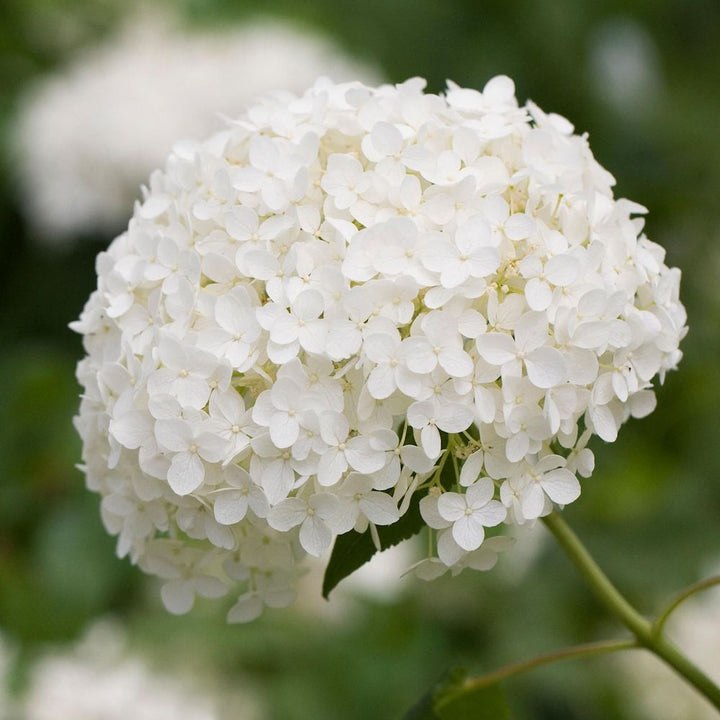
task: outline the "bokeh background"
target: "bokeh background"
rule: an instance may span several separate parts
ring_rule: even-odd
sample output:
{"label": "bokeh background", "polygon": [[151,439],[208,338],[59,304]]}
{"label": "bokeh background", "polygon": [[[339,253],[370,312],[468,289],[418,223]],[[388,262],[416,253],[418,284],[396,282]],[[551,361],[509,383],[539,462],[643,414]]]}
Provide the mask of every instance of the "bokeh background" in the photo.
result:
{"label": "bokeh background", "polygon": [[[78,400],[73,368],[82,355],[81,340],[67,329],[95,285],[94,257],[126,223],[141,182],[182,134],[207,134],[219,113],[239,112],[248,94],[289,85],[300,90],[318,72],[398,82],[416,74],[427,78],[429,91],[441,91],[447,78],[479,90],[495,73],[513,76],[519,97],[571,118],[578,132],[588,132],[595,157],[617,177],[616,193],[648,206],[647,235],[667,248],[668,264],[681,267],[690,328],[680,369],[658,390],[658,409],[647,420],[629,422],[611,447],[595,440],[596,471],[566,516],[614,580],[645,613],[653,613],[678,589],[720,568],[720,4],[715,0],[442,0],[275,0],[180,0],[170,5],[112,0],[5,0],[0,13],[0,702],[1,720],[138,717],[311,720],[398,718],[448,666],[463,665],[475,673],[571,644],[621,635],[540,527],[521,539],[493,571],[424,583],[399,576],[413,559],[413,547],[323,601],[318,573],[310,575],[303,600],[295,609],[267,613],[251,626],[225,626],[222,603],[198,604],[189,616],[174,618],[161,609],[156,586],[116,555],[99,519],[97,498],[84,489],[72,419]],[[611,720],[625,718],[688,720],[713,716],[636,654],[559,664],[507,682],[507,693],[518,720]],[[720,596],[711,594],[679,611],[673,632],[710,672],[720,673]],[[92,695],[106,708],[101,716],[72,703]],[[145,709],[112,715],[131,696]]]}

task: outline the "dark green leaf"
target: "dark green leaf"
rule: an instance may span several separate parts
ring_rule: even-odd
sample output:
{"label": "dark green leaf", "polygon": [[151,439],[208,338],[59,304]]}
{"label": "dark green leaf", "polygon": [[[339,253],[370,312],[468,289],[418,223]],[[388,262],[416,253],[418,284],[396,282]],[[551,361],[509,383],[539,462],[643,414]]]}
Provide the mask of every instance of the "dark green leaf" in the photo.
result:
{"label": "dark green leaf", "polygon": [[454,668],[447,671],[403,717],[403,720],[511,720],[510,711],[506,701],[502,687],[496,683],[466,690],[467,672],[460,668]]}
{"label": "dark green leaf", "polygon": [[510,710],[502,687],[496,683],[463,692],[456,686],[447,688],[435,696],[434,710],[437,720],[511,720]]}
{"label": "dark green leaf", "polygon": [[436,702],[446,692],[459,689],[464,681],[467,674],[465,670],[461,668],[451,668],[445,672],[437,682],[428,689],[428,690],[412,708],[404,715],[402,720],[440,720],[440,716],[436,713],[435,708]]}
{"label": "dark green leaf", "polygon": [[[440,483],[445,491],[450,491],[456,488],[458,480],[455,471],[455,467],[452,458],[448,458],[442,468],[439,479],[440,479]],[[447,443],[447,435],[442,432],[442,438],[444,447]]]}
{"label": "dark green leaf", "polygon": [[[369,530],[363,533],[352,531],[339,536],[336,541],[325,573],[322,590],[323,597],[326,598],[339,582],[370,560],[377,551]],[[414,494],[407,512],[394,524],[387,526],[377,526],[381,549],[385,550],[415,535],[425,526],[419,510],[420,494]]]}

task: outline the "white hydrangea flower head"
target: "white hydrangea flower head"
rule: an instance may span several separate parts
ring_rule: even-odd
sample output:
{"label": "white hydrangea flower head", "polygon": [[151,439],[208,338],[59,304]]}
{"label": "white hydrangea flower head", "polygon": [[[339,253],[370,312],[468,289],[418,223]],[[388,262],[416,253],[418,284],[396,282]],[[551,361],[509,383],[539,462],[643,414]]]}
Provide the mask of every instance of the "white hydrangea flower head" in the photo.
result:
{"label": "white hydrangea flower head", "polygon": [[69,66],[40,80],[23,98],[15,123],[13,143],[25,215],[42,242],[62,244],[83,233],[116,233],[125,223],[140,186],[154,169],[163,164],[175,140],[188,137],[203,138],[222,127],[221,115],[235,116],[259,93],[281,90],[303,91],[320,73],[329,74],[337,81],[353,79],[378,82],[379,72],[348,55],[322,35],[279,20],[259,19],[220,31],[187,31],[169,3],[161,10],[144,8],[130,15],[118,34],[99,46],[80,52]]}
{"label": "white hydrangea flower head", "polygon": [[303,556],[322,556],[341,533],[371,531],[396,523],[417,501],[437,552],[417,567],[421,577],[491,567],[506,545],[501,528],[531,522],[576,499],[595,462],[587,444],[592,434],[611,442],[629,416],[642,417],[654,408],[652,381],[677,365],[687,315],[678,298],[680,271],[665,266],[663,250],[643,235],[642,206],[612,196],[613,177],[594,160],[587,143],[564,118],[517,104],[513,81],[500,75],[479,92],[450,84],[445,95],[426,94],[421,78],[375,88],[320,79],[304,95],[268,95],[206,142],[178,144],[163,170],[154,173],[128,227],[97,260],[99,283],[74,329],[83,334],[87,356],[77,367],[84,394],[77,422],[89,487],[101,495],[107,529],[118,536],[118,552],[163,580],[162,598],[172,613],[189,611],[196,595],[215,598],[229,591],[239,598],[228,619],[247,622],[267,607],[290,605]]}

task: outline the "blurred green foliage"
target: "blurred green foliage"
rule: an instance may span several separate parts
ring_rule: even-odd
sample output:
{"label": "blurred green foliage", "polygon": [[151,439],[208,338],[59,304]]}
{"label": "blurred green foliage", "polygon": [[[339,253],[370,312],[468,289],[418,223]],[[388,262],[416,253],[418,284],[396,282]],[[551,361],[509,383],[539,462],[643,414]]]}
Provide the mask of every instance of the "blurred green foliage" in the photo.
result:
{"label": "blurred green foliage", "polygon": [[[510,3],[499,0],[276,0],[269,2],[182,0],[188,26],[219,27],[266,12],[326,31],[348,50],[377,64],[391,81],[421,74],[435,92],[449,79],[479,89],[495,73],[513,76],[520,99],[531,96],[542,108],[568,116],[580,132],[588,131],[595,156],[618,178],[617,193],[648,206],[647,235],[667,247],[669,264],[683,268],[682,295],[691,320],[682,364],[658,393],[658,409],[647,420],[630,422],[611,447],[596,441],[597,470],[566,517],[617,583],[641,609],[651,614],[668,594],[720,563],[720,420],[720,287],[716,279],[720,270],[720,132],[720,4],[715,0],[598,0],[594,2],[544,0]],[[411,582],[398,602],[364,602],[342,620],[305,611],[268,613],[251,627],[225,627],[222,611],[202,605],[184,619],[167,616],[139,573],[114,557],[113,544],[100,523],[96,498],[84,489],[81,473],[73,467],[81,450],[70,421],[78,401],[73,365],[82,355],[81,343],[67,328],[94,286],[93,257],[111,238],[84,237],[71,247],[49,248],[40,244],[21,215],[8,138],[4,135],[0,177],[0,628],[32,656],[47,640],[73,640],[92,618],[114,612],[125,619],[138,646],[151,649],[160,664],[192,653],[200,672],[222,678],[228,686],[248,685],[268,709],[268,717],[292,720],[400,716],[450,665],[465,664],[478,672],[568,644],[612,636],[617,631],[555,548],[545,541],[524,570],[509,556],[491,573],[440,579],[430,586]],[[6,132],[21,93],[39,78],[62,67],[78,49],[99,41],[112,31],[125,9],[120,0],[6,0],[0,13],[0,132]],[[612,664],[604,658],[547,668],[509,683],[511,703],[519,719],[611,720],[628,716],[613,686]],[[630,25],[649,43],[657,85],[652,93],[613,104],[592,60],[601,38],[614,37]]]}

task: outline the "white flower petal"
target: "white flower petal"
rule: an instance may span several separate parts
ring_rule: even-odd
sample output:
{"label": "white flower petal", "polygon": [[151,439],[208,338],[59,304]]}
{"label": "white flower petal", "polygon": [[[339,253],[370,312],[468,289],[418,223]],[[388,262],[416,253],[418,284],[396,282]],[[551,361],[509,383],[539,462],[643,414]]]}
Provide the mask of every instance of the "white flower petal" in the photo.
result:
{"label": "white flower petal", "polygon": [[483,507],[476,511],[477,516],[485,527],[494,527],[505,521],[507,516],[507,510],[499,501],[492,500]]}
{"label": "white flower petal", "polygon": [[137,411],[129,411],[110,421],[109,431],[118,442],[128,449],[138,449],[153,433],[153,423],[152,419],[148,414]]}
{"label": "white flower petal", "polygon": [[367,385],[368,391],[373,398],[380,400],[387,398],[396,390],[395,373],[389,364],[375,366],[368,378]]}
{"label": "white flower petal", "polygon": [[323,486],[328,487],[333,485],[337,482],[348,467],[348,463],[344,453],[332,449],[323,453],[318,464],[317,475],[318,482]]}
{"label": "white flower petal", "polygon": [[364,474],[369,474],[377,471],[384,467],[386,461],[385,454],[383,451],[373,449],[368,438],[364,437],[351,438],[346,444],[345,451],[345,457],[349,465],[355,470]]}
{"label": "white flower petal", "polygon": [[492,499],[495,492],[495,487],[491,479],[485,477],[480,479],[471,486],[467,488],[466,492],[467,502],[470,507],[475,508],[479,508],[486,504]]}
{"label": "white flower petal", "polygon": [[429,458],[434,459],[440,456],[441,449],[441,440],[440,435],[437,429],[434,425],[427,425],[421,429],[420,439],[423,449]]}
{"label": "white flower petal", "polygon": [[565,381],[566,377],[566,370],[565,361],[562,355],[557,349],[546,346],[537,349],[525,357],[525,362],[528,378],[537,388],[548,389],[554,387]]}
{"label": "white flower petal", "polygon": [[464,496],[458,493],[450,492],[446,492],[439,497],[437,503],[437,509],[439,514],[444,520],[452,522],[456,521],[465,515],[468,505]]}
{"label": "white flower petal", "polygon": [[330,493],[323,492],[314,494],[309,501],[309,505],[313,510],[316,515],[324,520],[330,519],[339,510],[339,500],[337,496]]}
{"label": "white flower petal", "polygon": [[451,523],[440,515],[438,508],[438,498],[431,494],[428,494],[420,500],[419,507],[423,519],[429,527],[436,529],[443,529],[449,527]]}
{"label": "white flower petal", "polygon": [[360,500],[360,508],[369,521],[377,525],[389,525],[395,522],[399,519],[399,512],[391,496],[385,493],[373,491]]}
{"label": "white flower petal", "polygon": [[557,286],[566,286],[571,284],[576,278],[580,270],[580,265],[576,258],[569,255],[558,255],[549,259],[545,266],[545,275],[548,281]]}
{"label": "white flower petal", "polygon": [[460,471],[459,480],[459,484],[466,487],[473,484],[478,478],[482,469],[483,463],[483,453],[481,450],[473,453],[465,460]]}
{"label": "white flower petal", "polygon": [[299,498],[292,497],[285,499],[270,509],[267,518],[268,524],[273,528],[280,531],[286,531],[301,524],[308,516],[308,507],[306,503]]}
{"label": "white flower petal", "polygon": [[435,413],[435,423],[438,428],[449,433],[458,433],[464,431],[472,424],[474,417],[472,409],[468,406],[457,403],[447,403],[440,406]]}
{"label": "white flower petal", "polygon": [[430,373],[437,365],[438,359],[427,339],[416,337],[410,337],[402,343],[408,369],[415,373],[424,374]]}
{"label": "white flower petal", "polygon": [[516,323],[514,331],[517,348],[524,353],[527,353],[546,344],[549,338],[548,331],[548,319],[545,313],[533,311],[524,314]]}
{"label": "white flower petal", "polygon": [[410,571],[414,572],[415,576],[424,581],[432,581],[442,576],[447,570],[447,566],[438,559],[432,558],[427,558],[412,566],[411,565]]}
{"label": "white flower petal", "polygon": [[213,505],[214,516],[218,523],[225,525],[232,525],[241,521],[246,516],[248,505],[248,501],[247,496],[237,491],[231,491],[227,492],[222,492],[217,495]]}
{"label": "white flower petal", "polygon": [[315,517],[307,517],[301,526],[299,536],[301,546],[311,555],[317,557],[321,556],[332,544],[333,536],[328,526],[321,520]]}
{"label": "white flower petal", "polygon": [[535,228],[535,224],[532,218],[528,215],[524,213],[515,213],[506,220],[503,226],[504,233],[509,239],[514,241],[526,239],[531,236]]}
{"label": "white flower petal", "polygon": [[608,407],[603,405],[591,407],[589,411],[593,428],[600,438],[608,442],[613,442],[617,439],[618,429],[617,421]]}
{"label": "white flower petal", "polygon": [[372,333],[367,336],[363,343],[364,352],[368,359],[375,363],[385,363],[391,361],[400,344],[399,339],[390,334],[380,333]]}
{"label": "white flower petal", "polygon": [[195,453],[185,452],[174,455],[167,475],[168,482],[173,491],[181,496],[189,494],[195,491],[204,482],[205,471],[203,463],[199,456]]}
{"label": "white flower petal", "polygon": [[163,603],[167,610],[173,614],[180,615],[189,612],[194,603],[195,595],[194,590],[191,583],[183,578],[166,582],[161,588],[161,596]]}
{"label": "white flower petal", "polygon": [[476,340],[477,349],[481,356],[489,363],[493,365],[503,365],[514,360],[517,354],[515,343],[511,336],[501,333],[492,332],[479,336]]}
{"label": "white flower petal", "polygon": [[297,441],[300,429],[297,419],[284,413],[275,413],[272,417],[269,427],[270,436],[274,444],[279,448],[286,448],[291,446]]}
{"label": "white flower petal", "polygon": [[545,509],[547,501],[545,494],[539,484],[532,483],[523,493],[521,501],[521,507],[524,518],[530,520],[535,519],[541,516]]}
{"label": "white flower petal", "polygon": [[471,374],[473,369],[473,363],[471,358],[466,352],[461,349],[446,349],[439,353],[438,360],[443,369],[452,377],[460,378]]}
{"label": "white flower petal", "polygon": [[529,438],[526,432],[513,434],[507,441],[505,449],[507,459],[512,463],[518,462],[524,458],[529,451]]}
{"label": "white flower petal", "polygon": [[371,132],[371,136],[374,148],[383,155],[393,155],[400,151],[403,145],[402,136],[397,128],[391,124],[383,121],[379,121],[374,124]]}
{"label": "white flower petal", "polygon": [[525,286],[525,296],[529,306],[532,310],[539,311],[544,311],[550,306],[552,299],[552,292],[547,283],[537,278],[531,278]]}
{"label": "white flower petal", "polygon": [[227,618],[228,623],[245,623],[250,622],[256,619],[262,614],[263,608],[263,604],[262,599],[258,593],[254,592],[249,592],[239,598],[236,604],[228,611]]}
{"label": "white flower petal", "polygon": [[466,551],[473,551],[480,547],[484,539],[484,529],[481,520],[474,514],[470,515],[464,515],[455,522],[452,527],[452,534],[454,539],[461,548]]}
{"label": "white flower petal", "polygon": [[445,566],[451,567],[460,561],[465,552],[458,544],[455,540],[453,534],[453,529],[449,528],[438,535],[437,544],[437,549],[438,557]]}
{"label": "white flower petal", "polygon": [[541,482],[543,489],[550,499],[557,503],[564,505],[572,502],[579,497],[581,490],[579,482],[573,473],[563,467],[552,471],[544,475]]}
{"label": "white flower petal", "polygon": [[632,416],[639,419],[645,417],[654,411],[657,404],[657,400],[655,394],[652,390],[644,390],[633,394],[630,400],[630,407]]}
{"label": "white flower petal", "polygon": [[282,460],[278,459],[269,463],[263,470],[261,478],[261,483],[270,504],[275,504],[287,497],[295,482],[295,474],[290,466]]}
{"label": "white flower petal", "polygon": [[434,460],[428,457],[422,449],[414,445],[404,445],[401,450],[401,457],[404,465],[414,472],[423,474],[431,471],[434,466]]}
{"label": "white flower petal", "polygon": [[197,593],[203,597],[214,599],[222,597],[226,594],[227,590],[226,586],[217,578],[208,575],[204,575],[195,579],[195,589]]}
{"label": "white flower petal", "polygon": [[158,442],[163,448],[172,452],[181,452],[187,449],[191,443],[192,437],[191,429],[186,421],[179,419],[169,419],[165,420],[158,420],[155,424],[155,436]]}

